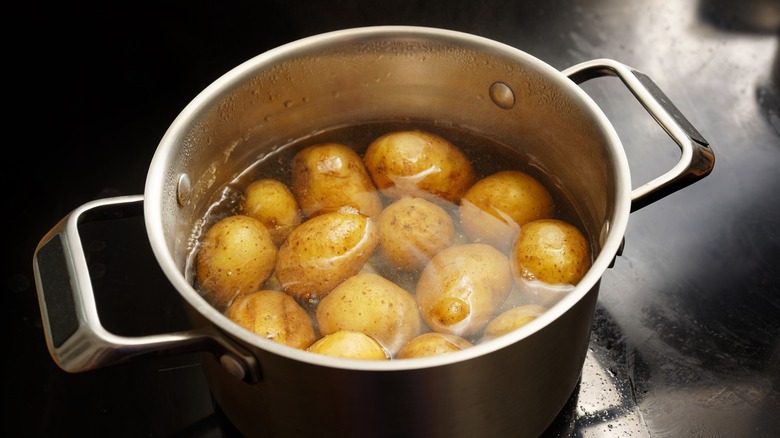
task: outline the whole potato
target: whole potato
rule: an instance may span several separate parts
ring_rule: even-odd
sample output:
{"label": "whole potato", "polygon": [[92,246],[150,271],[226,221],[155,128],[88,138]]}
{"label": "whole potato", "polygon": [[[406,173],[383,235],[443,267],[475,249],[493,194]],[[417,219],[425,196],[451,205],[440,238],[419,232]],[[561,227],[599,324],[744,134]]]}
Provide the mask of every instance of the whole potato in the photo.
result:
{"label": "whole potato", "polygon": [[361,158],[353,149],[339,143],[324,143],[310,146],[298,152],[294,157],[291,164],[292,176],[292,190],[304,214],[309,218],[323,213],[349,209],[370,217],[378,215],[382,208],[382,202]]}
{"label": "whole potato", "polygon": [[483,333],[482,340],[484,341],[493,339],[517,329],[532,321],[545,312],[548,308],[534,304],[527,304],[512,308],[503,312],[497,316],[488,324]]}
{"label": "whole potato", "polygon": [[416,287],[416,299],[423,318],[432,330],[466,337],[480,332],[510,293],[512,286],[512,278],[507,257],[492,246],[485,244],[474,243],[450,246],[437,253],[423,270]]}
{"label": "whole potato", "polygon": [[201,243],[196,256],[196,268],[198,280],[205,290],[205,297],[217,308],[221,310],[227,307],[237,296],[257,291],[272,274],[277,253],[277,249],[273,242],[269,231],[259,220],[243,215],[234,215],[222,219],[211,225]]}
{"label": "whole potato", "polygon": [[307,350],[313,353],[349,359],[374,360],[386,360],[390,358],[378,341],[363,333],[345,330],[326,335],[314,342]]}
{"label": "whole potato", "polygon": [[554,213],[553,199],[546,187],[533,177],[523,172],[511,170],[498,172],[481,179],[468,189],[461,200],[460,209],[460,217],[464,230],[472,239],[493,245],[502,250],[508,250],[520,227],[530,221],[552,217]]}
{"label": "whole potato", "polygon": [[356,331],[364,333],[377,340],[390,354],[394,354],[407,342],[421,332],[421,320],[415,299],[411,294],[394,283],[378,275],[367,273],[361,273],[349,278],[340,284],[321,300],[316,311],[316,318],[322,335],[326,335],[344,330]]}
{"label": "whole potato", "polygon": [[590,266],[590,253],[588,241],[578,228],[566,222],[555,219],[544,219],[530,222],[522,226],[520,232],[513,245],[510,257],[512,271],[519,285],[521,280],[532,281],[536,280],[550,284],[566,284],[575,285],[585,274]]}
{"label": "whole potato", "polygon": [[435,356],[461,350],[473,346],[473,344],[464,338],[450,334],[434,332],[429,332],[420,335],[409,341],[398,353],[396,357],[399,359],[417,358]]}
{"label": "whole potato", "polygon": [[238,297],[225,312],[225,316],[250,331],[260,336],[284,345],[300,349],[307,349],[316,339],[315,330],[311,319],[306,310],[289,295],[281,291],[269,290],[263,290]]}
{"label": "whole potato", "polygon": [[302,222],[302,215],[296,200],[290,189],[283,182],[273,179],[261,179],[252,182],[245,190],[240,208],[243,214],[257,219],[267,227],[275,244],[280,245],[288,236],[292,229]]}
{"label": "whole potato", "polygon": [[442,137],[423,131],[399,131],[386,134],[371,142],[364,155],[363,159],[376,186],[387,195],[394,198],[410,195],[425,197],[439,197],[456,204],[463,194],[473,182],[475,177],[471,162],[460,149]]}
{"label": "whole potato", "polygon": [[455,233],[454,224],[449,214],[441,207],[422,198],[404,197],[389,205],[383,210],[378,219],[379,237],[379,245],[380,251],[386,261],[394,268],[405,270],[414,270],[421,269],[436,252],[452,244]]}
{"label": "whole potato", "polygon": [[302,299],[315,299],[327,294],[340,283],[359,272],[378,244],[378,231],[374,220],[357,213],[341,212],[329,212],[314,217],[304,222],[293,230],[279,250],[277,258],[275,275],[279,283],[287,293]]}

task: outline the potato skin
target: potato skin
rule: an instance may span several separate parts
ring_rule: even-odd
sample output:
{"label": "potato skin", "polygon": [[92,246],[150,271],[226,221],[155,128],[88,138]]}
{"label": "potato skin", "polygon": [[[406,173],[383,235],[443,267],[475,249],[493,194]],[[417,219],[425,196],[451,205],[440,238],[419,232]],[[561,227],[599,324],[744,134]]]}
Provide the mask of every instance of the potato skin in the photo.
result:
{"label": "potato skin", "polygon": [[463,194],[473,182],[475,178],[471,162],[461,150],[447,140],[431,133],[415,130],[393,132],[383,135],[370,143],[364,155],[363,160],[376,186],[389,197],[394,198],[410,195],[433,198],[438,197],[456,204]]}
{"label": "potato skin", "polygon": [[250,331],[260,336],[284,345],[300,349],[306,349],[316,340],[316,336],[313,323],[307,311],[289,295],[283,292],[274,290],[260,290],[237,298],[225,312],[225,316]]}
{"label": "potato skin", "polygon": [[290,189],[283,182],[273,179],[261,179],[252,182],[244,191],[244,196],[240,206],[242,214],[253,217],[263,223],[268,229],[274,242],[278,246],[284,241],[292,230],[302,222],[302,214],[295,198]]}
{"label": "potato skin", "polygon": [[387,206],[378,217],[379,237],[379,248],[384,258],[392,267],[403,270],[420,270],[436,252],[452,244],[455,232],[454,224],[449,214],[441,207],[422,198],[404,197]]}
{"label": "potato skin", "polygon": [[508,250],[520,227],[526,223],[534,220],[550,218],[554,215],[554,204],[552,196],[545,186],[533,177],[520,171],[511,170],[494,173],[478,181],[468,189],[461,200],[460,211],[461,222],[466,233],[473,239],[491,244],[503,250]]}
{"label": "potato skin", "polygon": [[378,244],[378,231],[374,220],[357,213],[339,212],[329,212],[310,218],[294,229],[280,248],[277,257],[275,276],[285,291],[295,297],[303,299],[319,298],[327,294],[340,283],[359,272]]}
{"label": "potato skin", "polygon": [[323,143],[306,147],[295,155],[291,163],[292,177],[292,190],[304,214],[309,218],[323,213],[349,209],[373,218],[381,212],[382,204],[379,194],[360,156],[352,149],[339,143]]}
{"label": "potato skin", "polygon": [[243,215],[234,215],[222,219],[211,225],[202,241],[196,257],[196,270],[198,280],[204,289],[206,298],[218,309],[224,310],[236,297],[259,290],[263,284],[272,274],[277,253],[277,249],[273,242],[269,231],[259,220]]}
{"label": "potato skin", "polygon": [[451,246],[437,253],[423,270],[416,287],[416,299],[424,320],[432,330],[465,337],[479,333],[483,329],[495,312],[510,293],[512,285],[512,278],[507,257],[490,245],[477,243]]}
{"label": "potato skin", "polygon": [[345,330],[362,332],[377,340],[391,355],[396,353],[404,344],[420,333],[422,324],[415,299],[411,294],[394,283],[378,275],[369,273],[361,273],[347,279],[322,299],[317,308],[316,317],[321,334],[325,335]]}
{"label": "potato skin", "polygon": [[543,219],[530,222],[521,227],[520,233],[514,243],[510,257],[512,272],[518,284],[522,286],[521,280],[531,281],[536,280],[550,284],[576,285],[590,267],[590,253],[588,241],[578,228],[561,220],[553,219]]}
{"label": "potato skin", "polygon": [[428,332],[420,335],[409,341],[397,354],[397,359],[405,359],[435,356],[461,350],[473,346],[473,344],[464,338],[450,334],[434,332]]}
{"label": "potato skin", "polygon": [[382,348],[381,344],[371,337],[365,334],[360,332],[344,330],[324,336],[316,341],[306,350],[313,353],[349,359],[372,360],[388,360],[389,357],[386,351]]}
{"label": "potato skin", "polygon": [[483,333],[482,340],[484,341],[494,339],[517,329],[525,325],[535,319],[546,311],[546,307],[541,306],[534,304],[525,304],[510,309],[503,312],[497,316],[488,324]]}

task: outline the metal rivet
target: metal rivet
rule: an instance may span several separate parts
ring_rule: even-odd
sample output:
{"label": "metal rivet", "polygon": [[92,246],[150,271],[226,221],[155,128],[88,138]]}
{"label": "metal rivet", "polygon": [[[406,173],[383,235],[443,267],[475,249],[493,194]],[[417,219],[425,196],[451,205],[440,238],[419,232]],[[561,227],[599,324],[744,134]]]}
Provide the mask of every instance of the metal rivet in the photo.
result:
{"label": "metal rivet", "polygon": [[514,92],[512,90],[508,85],[502,82],[494,82],[489,89],[489,94],[492,101],[501,108],[505,109],[509,109],[513,107],[516,101]]}
{"label": "metal rivet", "polygon": [[187,202],[190,196],[191,192],[191,182],[188,174],[181,174],[178,179],[177,184],[177,200],[180,206],[184,206]]}
{"label": "metal rivet", "polygon": [[599,240],[599,244],[602,248],[603,247],[607,240],[610,229],[610,222],[608,219],[604,221],[602,228],[600,232]]}
{"label": "metal rivet", "polygon": [[228,373],[240,380],[244,379],[246,375],[246,369],[244,365],[241,360],[230,354],[225,354],[220,357],[220,362],[222,366],[226,369]]}

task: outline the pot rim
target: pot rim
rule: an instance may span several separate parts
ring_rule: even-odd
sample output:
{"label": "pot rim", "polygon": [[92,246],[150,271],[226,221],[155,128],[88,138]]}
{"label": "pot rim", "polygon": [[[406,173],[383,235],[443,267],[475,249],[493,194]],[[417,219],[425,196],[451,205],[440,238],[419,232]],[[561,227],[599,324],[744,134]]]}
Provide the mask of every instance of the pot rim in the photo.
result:
{"label": "pot rim", "polygon": [[[180,113],[162,137],[148,170],[144,195],[144,216],[149,240],[154,254],[165,275],[180,294],[193,308],[222,330],[248,344],[280,356],[314,365],[362,371],[399,371],[440,366],[473,359],[504,348],[534,334],[557,319],[591,292],[597,293],[599,281],[618,252],[626,230],[631,206],[631,182],[628,163],[623,146],[613,126],[597,104],[577,85],[557,69],[517,48],[484,37],[453,30],[416,26],[369,26],[333,31],[307,37],[282,45],[253,57],[230,70],[214,81],[195,97]],[[551,82],[580,101],[598,126],[611,148],[610,153],[617,184],[612,215],[602,229],[601,250],[588,271],[572,291],[537,318],[521,328],[490,341],[456,352],[430,357],[398,360],[374,361],[339,358],[316,354],[283,345],[256,335],[230,320],[205,300],[186,279],[164,243],[162,192],[170,156],[175,153],[184,132],[201,107],[220,97],[226,89],[260,67],[271,65],[297,51],[323,45],[329,46],[358,39],[394,38],[430,38],[438,41],[467,43],[529,63],[546,75]]]}

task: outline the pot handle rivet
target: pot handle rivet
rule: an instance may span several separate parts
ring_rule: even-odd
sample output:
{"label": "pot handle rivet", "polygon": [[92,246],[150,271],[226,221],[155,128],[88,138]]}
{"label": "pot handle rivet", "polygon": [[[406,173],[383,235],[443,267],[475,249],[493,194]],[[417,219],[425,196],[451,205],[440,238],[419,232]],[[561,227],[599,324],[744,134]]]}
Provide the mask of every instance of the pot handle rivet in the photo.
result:
{"label": "pot handle rivet", "polygon": [[242,361],[231,354],[223,354],[220,358],[220,363],[229,373],[235,377],[240,380],[244,380],[246,373],[246,369],[243,364]]}
{"label": "pot handle rivet", "polygon": [[191,192],[191,182],[189,177],[186,173],[180,175],[177,182],[177,200],[180,206],[184,206],[187,202],[190,196]]}
{"label": "pot handle rivet", "polygon": [[511,109],[514,105],[516,101],[515,95],[511,88],[506,84],[502,82],[494,82],[489,89],[489,95],[492,101],[498,106],[503,109]]}

